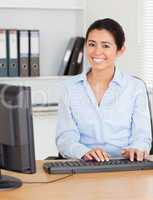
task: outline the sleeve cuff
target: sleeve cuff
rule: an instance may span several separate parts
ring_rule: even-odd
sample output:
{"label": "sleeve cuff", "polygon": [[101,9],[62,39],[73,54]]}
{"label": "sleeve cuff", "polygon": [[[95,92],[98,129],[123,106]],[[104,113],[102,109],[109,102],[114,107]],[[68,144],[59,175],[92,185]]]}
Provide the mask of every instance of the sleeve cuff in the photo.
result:
{"label": "sleeve cuff", "polygon": [[132,144],[131,144],[124,148],[134,148],[139,150],[144,151],[150,152],[151,146],[150,144],[134,143]]}
{"label": "sleeve cuff", "polygon": [[63,157],[68,158],[81,159],[89,150],[90,152],[90,148],[89,148],[84,145],[80,144],[75,144],[77,145],[74,145],[68,149],[70,150],[66,152],[66,151],[64,152],[60,152]]}

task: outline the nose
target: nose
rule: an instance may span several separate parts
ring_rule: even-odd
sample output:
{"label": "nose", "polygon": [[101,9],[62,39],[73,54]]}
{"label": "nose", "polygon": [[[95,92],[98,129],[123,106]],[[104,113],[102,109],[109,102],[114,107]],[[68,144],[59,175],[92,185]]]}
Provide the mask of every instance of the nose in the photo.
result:
{"label": "nose", "polygon": [[98,45],[95,49],[95,53],[94,51],[95,55],[99,55],[103,53],[103,51],[101,47],[99,46]]}

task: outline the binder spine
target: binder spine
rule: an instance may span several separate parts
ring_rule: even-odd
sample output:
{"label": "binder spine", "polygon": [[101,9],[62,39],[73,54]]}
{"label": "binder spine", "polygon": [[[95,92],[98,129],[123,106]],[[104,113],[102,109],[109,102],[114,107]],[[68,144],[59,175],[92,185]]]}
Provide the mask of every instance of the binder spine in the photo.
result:
{"label": "binder spine", "polygon": [[2,29],[0,29],[0,77],[4,77],[8,76],[8,72],[7,59],[7,41],[6,30]]}
{"label": "binder spine", "polygon": [[19,70],[19,75],[22,76],[29,76],[29,41],[28,30],[19,30],[18,33],[18,54]]}
{"label": "binder spine", "polygon": [[29,38],[30,54],[30,76],[39,76],[40,74],[39,59],[39,31],[37,30],[30,30],[29,33]]}
{"label": "binder spine", "polygon": [[17,48],[18,44],[17,43],[17,30],[7,30],[7,53],[8,69],[8,76],[13,77],[15,77],[19,75],[18,72],[19,71],[18,68],[18,57],[17,53],[18,55]]}

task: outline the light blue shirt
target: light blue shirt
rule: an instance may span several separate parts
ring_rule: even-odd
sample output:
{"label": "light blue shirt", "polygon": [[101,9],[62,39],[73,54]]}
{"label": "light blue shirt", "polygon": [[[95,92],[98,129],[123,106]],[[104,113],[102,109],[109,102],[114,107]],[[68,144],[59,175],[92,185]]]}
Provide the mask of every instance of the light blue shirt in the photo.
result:
{"label": "light blue shirt", "polygon": [[68,80],[65,86],[65,91],[60,103],[59,110],[59,114],[57,126],[56,144],[60,153],[67,157],[80,158],[93,148],[101,148],[107,152],[112,156],[121,156],[121,150],[126,147],[131,147],[149,151],[151,147],[151,130],[150,115],[148,105],[148,99],[144,83],[140,80],[122,72],[116,68],[114,76],[107,89],[99,105],[98,104],[95,96],[87,80],[86,73],[83,73]]}

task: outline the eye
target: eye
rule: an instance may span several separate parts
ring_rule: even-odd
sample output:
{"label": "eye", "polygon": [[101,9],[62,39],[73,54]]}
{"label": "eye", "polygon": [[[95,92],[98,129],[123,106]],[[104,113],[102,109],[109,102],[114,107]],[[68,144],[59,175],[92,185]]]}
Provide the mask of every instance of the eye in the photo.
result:
{"label": "eye", "polygon": [[92,47],[96,46],[95,43],[88,43],[89,48],[90,47]]}
{"label": "eye", "polygon": [[110,48],[110,46],[106,44],[102,45],[103,48]]}

